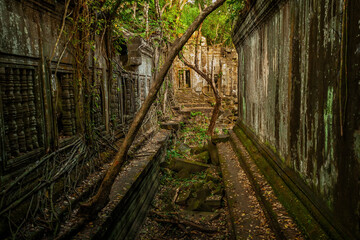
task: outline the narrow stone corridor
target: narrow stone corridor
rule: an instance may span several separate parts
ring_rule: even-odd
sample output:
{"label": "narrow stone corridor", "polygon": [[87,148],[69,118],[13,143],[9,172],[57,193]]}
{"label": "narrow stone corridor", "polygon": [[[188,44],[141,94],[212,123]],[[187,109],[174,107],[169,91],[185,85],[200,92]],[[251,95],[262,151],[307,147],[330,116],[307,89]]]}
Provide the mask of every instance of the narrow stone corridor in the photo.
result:
{"label": "narrow stone corridor", "polygon": [[77,239],[107,240],[140,239],[312,239],[356,240],[360,238],[360,0],[296,0],[44,0],[0,0],[0,240]]}
{"label": "narrow stone corridor", "polygon": [[[197,144],[188,146],[181,141],[179,149],[175,147],[173,151],[190,151],[184,155],[185,159],[191,159],[195,158],[193,168],[205,163],[200,170],[184,175],[182,168],[172,168],[171,161],[182,161],[169,155],[162,166],[162,182],[150,208],[149,214],[142,228],[139,239],[247,239],[306,239],[290,215],[276,196],[272,188],[256,165],[244,146],[232,130],[219,138],[216,145],[219,154],[220,166],[212,165],[209,160],[201,161],[196,158],[195,152],[199,148]],[[212,107],[210,98],[187,91],[181,91],[176,100],[181,107],[176,108],[186,123],[180,128],[178,133],[179,141],[184,140],[183,133],[189,126],[198,124],[200,128],[201,117],[195,116],[194,112],[200,112],[206,116],[210,115]],[[203,207],[193,209],[190,204],[193,200],[192,196],[200,193],[193,190],[189,191],[185,186],[195,184],[207,186],[210,182],[206,182],[210,169],[221,172],[221,185],[225,193],[221,198],[221,208],[211,210]],[[218,223],[218,219],[223,220],[226,225]],[[201,174],[205,174],[204,183],[201,178]],[[318,239],[326,239],[325,235],[319,237]],[[194,224],[198,224],[199,228],[194,228]],[[233,124],[228,128],[233,128]]]}

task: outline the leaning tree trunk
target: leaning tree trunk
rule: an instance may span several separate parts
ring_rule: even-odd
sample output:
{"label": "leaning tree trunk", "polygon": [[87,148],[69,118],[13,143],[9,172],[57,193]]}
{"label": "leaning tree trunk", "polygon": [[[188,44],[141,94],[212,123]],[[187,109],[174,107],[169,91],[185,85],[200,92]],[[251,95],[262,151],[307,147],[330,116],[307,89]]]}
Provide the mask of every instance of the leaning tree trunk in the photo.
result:
{"label": "leaning tree trunk", "polygon": [[215,84],[212,77],[210,77],[205,73],[199,69],[197,65],[194,65],[187,61],[183,56],[179,56],[179,59],[188,67],[192,69],[200,75],[209,85],[213,91],[214,95],[215,95],[216,103],[214,107],[212,115],[209,126],[207,131],[207,135],[212,136],[213,136],[215,125],[220,111],[221,103],[222,100],[219,92],[215,85]]}
{"label": "leaning tree trunk", "polygon": [[[179,57],[187,67],[189,67],[199,74],[202,77],[206,80],[211,87],[215,96],[216,100],[216,104],[215,104],[210,122],[207,132],[208,136],[212,137],[214,133],[214,129],[219,113],[221,105],[221,97],[213,79],[215,78],[211,77],[210,77],[205,73],[199,69],[197,65],[193,65],[190,63],[184,58],[180,56]],[[212,141],[211,137],[208,141],[208,150],[210,155],[211,163],[215,165],[219,165],[219,162],[218,151],[216,147],[216,144],[212,142]]]}
{"label": "leaning tree trunk", "polygon": [[153,102],[156,100],[157,94],[173,61],[181,49],[199,26],[208,15],[223,4],[227,0],[218,0],[199,14],[199,15],[180,38],[176,39],[171,48],[166,59],[149,91],[148,95],[145,100],[141,108],[135,117],[123,142],[119,151],[116,155],[112,164],[108,170],[101,184],[97,193],[87,202],[81,205],[80,213],[89,216],[93,216],[105,206],[108,202],[112,186],[124,162],[125,157],[130,147],[134,140],[137,133],[140,128],[145,117]]}
{"label": "leaning tree trunk", "polygon": [[221,104],[221,97],[217,90],[215,94],[216,101],[212,114],[212,115],[208,129],[207,133],[209,136],[213,136],[215,126],[216,122],[216,121],[219,115]]}

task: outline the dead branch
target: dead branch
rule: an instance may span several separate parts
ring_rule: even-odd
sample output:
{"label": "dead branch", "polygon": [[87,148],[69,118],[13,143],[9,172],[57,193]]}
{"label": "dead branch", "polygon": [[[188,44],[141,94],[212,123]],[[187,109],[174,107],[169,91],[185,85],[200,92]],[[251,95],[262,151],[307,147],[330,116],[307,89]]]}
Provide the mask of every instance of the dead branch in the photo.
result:
{"label": "dead branch", "polygon": [[112,186],[123,165],[126,161],[126,157],[130,147],[132,144],[150,108],[157,97],[157,94],[175,58],[179,52],[199,26],[209,14],[222,5],[226,0],[218,0],[205,9],[199,15],[180,38],[177,39],[169,51],[164,63],[158,73],[141,108],[136,115],[122,144],[119,152],[117,153],[111,166],[108,170],[98,191],[87,203],[82,204],[79,212],[88,216],[88,217],[93,216],[106,206],[110,199],[109,198]]}
{"label": "dead branch", "polygon": [[80,142],[80,139],[78,139],[78,140],[54,152],[42,158],[36,163],[16,179],[10,183],[8,187],[1,192],[0,195],[1,196],[5,194],[10,190],[18,183],[23,179],[30,173],[36,169],[41,165],[47,160],[59,153],[67,149],[76,145]]}
{"label": "dead branch", "polygon": [[152,211],[151,213],[155,214],[156,215],[162,218],[154,218],[152,219],[158,222],[163,222],[177,224],[182,224],[190,227],[194,229],[194,230],[198,230],[203,232],[210,233],[218,232],[218,229],[211,228],[203,226],[187,220],[180,218],[177,214],[175,215],[167,215],[160,213]]}
{"label": "dead branch", "polygon": [[[213,111],[209,126],[207,131],[207,135],[212,136],[214,132],[215,125],[220,111],[221,103],[222,100],[218,90],[213,80],[213,77],[210,77],[205,73],[198,68],[198,66],[192,64],[185,59],[185,57],[180,54],[179,55],[179,59],[188,67],[192,69],[202,77],[206,80],[212,89],[215,96],[216,102]],[[214,69],[210,70],[213,71],[213,70]]]}
{"label": "dead branch", "polygon": [[[81,157],[81,154],[84,152],[85,146],[81,144],[83,142],[79,141],[77,142],[79,143],[75,145],[70,156],[65,162],[60,169],[53,174],[52,171],[47,170],[48,174],[48,175],[45,180],[41,181],[30,191],[25,194],[20,198],[13,202],[0,212],[0,215],[5,214],[3,213],[7,212],[16,207],[27,199],[35,193],[40,191],[44,188],[47,187],[57,180],[67,172],[71,171],[77,163],[85,158]],[[54,170],[53,168],[50,169]],[[31,168],[34,169],[36,168]]]}

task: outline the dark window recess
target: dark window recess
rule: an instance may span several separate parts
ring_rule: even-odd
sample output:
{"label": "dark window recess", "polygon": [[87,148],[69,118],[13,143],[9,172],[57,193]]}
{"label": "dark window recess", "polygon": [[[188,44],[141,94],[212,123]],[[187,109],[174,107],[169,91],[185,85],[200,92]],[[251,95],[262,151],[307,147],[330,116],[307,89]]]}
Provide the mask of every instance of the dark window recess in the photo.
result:
{"label": "dark window recess", "polygon": [[2,136],[2,144],[0,145],[0,149],[2,153],[4,167],[19,165],[22,160],[18,158],[39,150],[43,146],[42,127],[42,123],[41,100],[39,90],[39,86],[37,86],[35,76],[35,70],[33,69],[22,68],[0,67],[0,87],[1,91],[0,108],[2,111],[0,115],[2,126],[0,126],[0,136]]}
{"label": "dark window recess", "polygon": [[120,60],[123,66],[126,66],[128,59],[128,50],[126,44],[126,43],[123,39],[119,39],[115,41],[116,47],[116,49],[120,56]]}
{"label": "dark window recess", "polygon": [[219,75],[217,73],[214,77],[214,82],[216,86],[217,84],[219,79]]}
{"label": "dark window recess", "polygon": [[190,72],[191,71],[187,70],[185,71],[186,81],[186,86],[184,87],[190,88],[191,87]]}
{"label": "dark window recess", "polygon": [[60,136],[72,136],[76,134],[75,107],[75,103],[73,83],[73,78],[72,74],[66,73],[59,73],[58,77],[60,85],[60,91],[61,103],[58,103],[57,118],[58,131]]}
{"label": "dark window recess", "polygon": [[179,70],[178,75],[179,84],[179,88],[190,88],[191,86],[190,70],[185,70],[181,69],[183,70]]}

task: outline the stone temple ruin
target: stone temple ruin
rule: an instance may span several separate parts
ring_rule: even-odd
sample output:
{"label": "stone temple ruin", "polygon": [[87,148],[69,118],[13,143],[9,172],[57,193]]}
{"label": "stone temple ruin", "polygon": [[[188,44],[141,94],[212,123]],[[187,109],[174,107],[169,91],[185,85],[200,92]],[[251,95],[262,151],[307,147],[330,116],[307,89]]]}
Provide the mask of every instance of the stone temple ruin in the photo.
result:
{"label": "stone temple ruin", "polygon": [[[193,36],[185,46],[183,52],[184,57],[193,64],[196,60],[200,70],[213,77],[217,87],[224,96],[237,96],[237,54],[235,50],[228,47],[214,46],[208,46],[205,37],[201,37],[201,41],[196,45],[197,38],[197,34],[194,34]],[[174,90],[192,89],[195,93],[211,93],[211,90],[207,82],[203,79],[193,70],[187,67],[177,58],[173,64],[172,79],[174,79]]]}
{"label": "stone temple ruin", "polygon": [[[80,160],[85,167],[75,167],[54,158],[51,152],[55,151],[64,157],[73,146],[78,144],[84,131],[84,113],[82,109],[85,100],[74,72],[77,66],[74,57],[75,49],[63,38],[58,39],[65,1],[45,0],[35,1],[24,1],[2,0],[0,4],[0,39],[0,185],[2,186],[1,201],[0,236],[9,235],[8,217],[17,224],[21,222],[24,215],[13,208],[29,204],[29,199],[36,201],[48,194],[43,189],[54,182],[66,181],[68,174],[71,185],[82,179],[93,170],[89,167],[95,156],[95,152],[90,152]],[[111,69],[107,60],[105,43],[96,37],[94,49],[90,49],[86,67],[88,71],[86,80],[91,82],[92,92],[86,101],[91,101],[92,110],[89,116],[90,120],[98,134],[106,136],[110,133],[116,139],[124,135],[135,114],[148,94],[153,75],[153,48],[142,39],[130,37],[122,46],[122,51],[113,55]],[[36,180],[49,174],[49,166],[57,173],[45,184]],[[60,188],[55,185],[54,196],[60,196]],[[24,188],[16,188],[12,183],[13,179]],[[70,29],[72,25],[68,22],[64,29]],[[115,141],[105,137],[104,141]],[[74,175],[74,171],[84,172]],[[54,47],[58,40],[58,46]]]}
{"label": "stone temple ruin", "polygon": [[[29,1],[22,3],[15,1],[1,1],[0,5],[2,26],[1,31],[2,36],[0,61],[1,93],[0,101],[1,111],[1,169],[2,176],[10,176],[28,164],[35,161],[50,149],[65,145],[74,140],[81,131],[83,123],[79,121],[79,99],[77,85],[73,71],[75,67],[72,53],[75,49],[68,48],[63,52],[66,43],[61,40],[52,59],[53,45],[59,33],[56,27],[49,29],[52,25],[61,26],[59,13],[63,11],[64,5],[55,1]],[[114,57],[114,61],[120,63],[111,74],[100,49],[104,47],[100,45],[100,38],[96,42],[96,50],[92,51],[92,56],[97,62],[89,60],[89,72],[88,79],[95,85],[92,101],[97,110],[92,113],[91,117],[96,127],[101,131],[106,130],[123,131],[143,102],[147,94],[152,78],[152,59],[153,49],[140,38],[135,38],[128,42],[126,47],[127,53],[122,58],[127,58],[126,65],[131,71],[124,70],[121,63],[120,54]]]}
{"label": "stone temple ruin", "polygon": [[[159,184],[159,173],[167,153],[168,145],[187,119],[174,116],[195,116],[192,121],[196,123],[195,111],[210,113],[213,108],[208,100],[201,108],[193,99],[204,100],[204,95],[212,95],[208,85],[200,76],[176,59],[167,77],[169,85],[168,99],[177,98],[177,106],[169,109],[174,115],[164,124],[158,115],[168,106],[156,103],[158,109],[148,116],[129,151],[126,165],[115,181],[110,197],[110,202],[92,222],[76,222],[78,206],[96,191],[135,115],[144,102],[154,78],[155,50],[147,41],[124,32],[124,38],[105,41],[94,33],[86,58],[76,59],[78,46],[67,40],[72,26],[71,21],[62,21],[66,0],[0,0],[0,238],[42,239],[57,231],[63,239],[131,239],[136,237]],[[239,14],[232,36],[236,50],[215,46],[208,46],[204,38],[192,37],[183,52],[185,58],[213,77],[226,105],[233,107],[219,117],[234,124],[236,115],[236,125],[213,139],[220,166],[224,181],[229,180],[224,186],[229,205],[232,233],[235,237],[250,236],[258,220],[238,210],[247,204],[247,214],[253,210],[249,196],[250,191],[277,239],[294,239],[287,221],[291,219],[299,234],[309,239],[360,239],[360,129],[359,122],[360,82],[359,68],[360,62],[360,6],[356,0],[342,1],[321,0],[317,1],[258,0],[249,2],[249,8]],[[91,128],[95,139],[85,139],[84,135]],[[248,182],[249,191],[243,191],[241,181]],[[82,89],[84,81],[91,83],[89,89]],[[86,141],[96,142],[90,149]],[[110,41],[118,41],[116,49]],[[217,202],[222,205],[222,196]],[[75,7],[71,1],[69,8]],[[83,108],[88,104],[90,109]]]}

